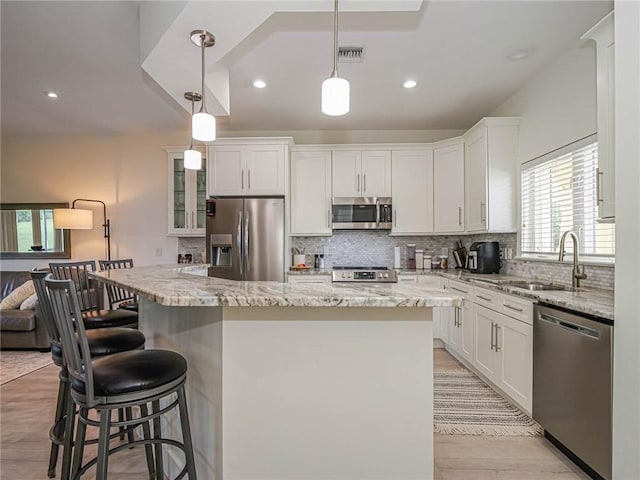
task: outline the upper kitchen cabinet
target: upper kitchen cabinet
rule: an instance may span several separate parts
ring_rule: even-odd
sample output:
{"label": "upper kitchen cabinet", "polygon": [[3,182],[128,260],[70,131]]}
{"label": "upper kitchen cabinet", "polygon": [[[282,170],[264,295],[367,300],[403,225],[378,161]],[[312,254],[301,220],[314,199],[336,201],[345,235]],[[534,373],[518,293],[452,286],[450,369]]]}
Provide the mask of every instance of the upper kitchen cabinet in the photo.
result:
{"label": "upper kitchen cabinet", "polygon": [[433,200],[433,150],[428,148],[423,150],[393,150],[392,155],[392,188],[393,218],[392,235],[403,235],[426,234],[433,232],[434,205]]}
{"label": "upper kitchen cabinet", "polygon": [[503,117],[499,118],[484,118],[464,135],[466,164],[465,175],[465,224],[467,232],[517,232],[517,166],[518,136],[520,119],[515,117]]}
{"label": "upper kitchen cabinet", "polygon": [[331,151],[292,151],[291,156],[291,174],[290,181],[291,235],[303,235],[316,236],[332,234],[331,215]]}
{"label": "upper kitchen cabinet", "polygon": [[257,139],[243,138],[219,139],[213,145],[209,146],[208,195],[213,196],[248,195],[285,195],[287,176],[286,172],[288,151],[291,138],[263,138]]}
{"label": "upper kitchen cabinet", "polygon": [[598,219],[602,221],[613,221],[615,217],[615,163],[614,136],[615,132],[614,113],[614,12],[612,11],[597,24],[582,36],[583,39],[593,39],[596,44],[597,111],[598,168],[597,173],[597,187]]}
{"label": "upper kitchen cabinet", "polygon": [[332,197],[391,197],[391,151],[333,150],[332,167]]}
{"label": "upper kitchen cabinet", "polygon": [[434,150],[434,183],[433,187],[434,201],[434,231],[438,233],[464,232],[464,201],[465,197],[464,178],[464,141],[459,138],[436,144]]}
{"label": "upper kitchen cabinet", "polygon": [[206,211],[206,161],[203,160],[203,169],[197,170],[184,169],[184,148],[167,148],[168,158],[168,189],[169,193],[168,218],[168,234],[179,236],[205,236]]}

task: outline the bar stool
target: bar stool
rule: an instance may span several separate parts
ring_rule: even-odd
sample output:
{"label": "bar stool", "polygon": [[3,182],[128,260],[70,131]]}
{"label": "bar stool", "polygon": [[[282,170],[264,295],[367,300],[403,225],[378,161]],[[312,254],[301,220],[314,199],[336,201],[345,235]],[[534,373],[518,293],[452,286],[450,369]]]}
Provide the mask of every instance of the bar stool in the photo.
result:
{"label": "bar stool", "polygon": [[[155,470],[156,478],[164,479],[162,451],[162,445],[167,444],[181,449],[185,456],[185,466],[175,479],[182,479],[186,474],[190,480],[196,479],[196,473],[184,386],[187,372],[187,362],[180,354],[165,350],[139,350],[117,353],[93,360],[84,327],[76,289],[72,280],[55,280],[49,275],[45,281],[51,297],[55,322],[61,334],[64,356],[71,379],[71,397],[79,408],[78,423],[72,466],[72,478],[77,479],[91,467],[97,464],[96,479],[106,480],[109,456],[133,444],[154,445],[156,466]],[[115,408],[139,406],[142,417],[136,420],[137,424],[154,421],[154,438],[146,438],[110,448],[110,443],[111,413]],[[178,406],[183,442],[161,437],[160,416]],[[100,426],[97,457],[82,465],[86,425]],[[155,408],[150,415],[147,411],[147,403],[158,405],[163,398],[169,403],[161,409]],[[71,431],[73,424],[73,407],[66,419],[66,431]],[[89,412],[92,408],[99,414],[99,421],[89,419]]]}
{"label": "bar stool", "polygon": [[[106,288],[111,308],[117,307],[118,308],[138,312],[138,303],[136,295],[126,290],[111,284],[107,284]],[[117,259],[115,260],[99,260],[99,266],[102,271],[113,269],[122,269],[133,268],[133,259]]]}
{"label": "bar stool", "polygon": [[[64,360],[59,331],[54,320],[51,302],[45,286],[45,277],[49,272],[34,269],[31,274],[38,300],[39,308],[50,340],[52,357],[54,364],[60,367],[59,380],[60,378],[54,422],[49,434],[51,442],[51,446],[48,473],[49,478],[55,477],[55,471],[59,450],[59,446],[63,445],[63,463],[61,477],[64,479],[68,478],[71,458],[71,445],[72,435],[66,435],[64,428],[65,411],[72,402],[70,396],[70,383],[66,366]],[[114,328],[96,329],[90,330],[86,333],[88,345],[92,356],[99,357],[115,353],[144,348],[145,338],[141,332],[128,328],[112,327]],[[149,447],[147,452],[150,475],[153,475],[153,461],[152,452]],[[127,417],[131,418],[131,411]]]}
{"label": "bar stool", "polygon": [[78,262],[50,263],[51,272],[56,279],[71,279],[77,287],[79,303],[83,316],[85,328],[129,327],[136,328],[138,321],[138,315],[136,311],[130,311],[122,309],[102,309],[103,292],[99,283],[88,274],[97,270],[95,261]]}

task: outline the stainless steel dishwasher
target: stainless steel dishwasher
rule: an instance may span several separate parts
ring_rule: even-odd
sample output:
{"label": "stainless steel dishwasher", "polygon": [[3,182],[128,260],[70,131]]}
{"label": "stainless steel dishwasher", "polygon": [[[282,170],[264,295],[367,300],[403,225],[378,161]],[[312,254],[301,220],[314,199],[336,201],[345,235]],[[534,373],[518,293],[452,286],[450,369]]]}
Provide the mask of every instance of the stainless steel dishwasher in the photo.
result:
{"label": "stainless steel dishwasher", "polygon": [[545,429],[545,436],[594,478],[612,479],[612,320],[589,318],[552,307],[536,305],[534,309],[533,338],[533,418]]}

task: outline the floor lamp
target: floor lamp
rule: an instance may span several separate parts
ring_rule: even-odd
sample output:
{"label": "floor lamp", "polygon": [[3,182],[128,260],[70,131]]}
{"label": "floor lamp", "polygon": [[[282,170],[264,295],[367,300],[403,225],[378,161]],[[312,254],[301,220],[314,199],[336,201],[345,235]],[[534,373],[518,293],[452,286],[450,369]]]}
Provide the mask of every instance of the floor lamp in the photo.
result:
{"label": "floor lamp", "polygon": [[84,199],[74,199],[71,208],[58,209],[54,209],[53,213],[54,221],[54,228],[59,229],[93,229],[93,211],[84,209],[75,208],[76,202],[89,202],[98,203],[103,206],[103,219],[104,235],[107,252],[107,260],[111,261],[111,250],[110,221],[107,217],[106,210],[106,204],[100,200]]}

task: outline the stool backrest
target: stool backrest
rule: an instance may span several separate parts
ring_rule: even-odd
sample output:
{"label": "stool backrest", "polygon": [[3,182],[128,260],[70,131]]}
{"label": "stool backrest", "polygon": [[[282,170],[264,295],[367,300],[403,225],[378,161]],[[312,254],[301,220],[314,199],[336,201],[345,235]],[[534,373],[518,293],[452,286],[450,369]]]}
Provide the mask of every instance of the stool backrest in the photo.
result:
{"label": "stool backrest", "polygon": [[[127,301],[136,300],[136,296],[128,291],[111,284],[106,284],[106,288],[111,308],[115,305]],[[120,269],[133,268],[133,259],[117,259],[115,260],[100,260],[99,265],[101,270]]]}
{"label": "stool backrest", "polygon": [[55,279],[62,280],[68,279],[73,281],[76,287],[81,311],[86,311],[97,310],[101,308],[102,304],[101,298],[102,292],[100,283],[90,276],[88,273],[96,271],[96,262],[92,260],[90,261],[75,262],[53,263],[49,264],[52,274]]}
{"label": "stool backrest", "polygon": [[69,374],[73,378],[83,383],[85,387],[86,402],[89,407],[97,405],[94,391],[93,376],[90,351],[82,317],[78,294],[74,283],[72,279],[56,280],[51,273],[44,281],[49,291],[54,319],[61,336],[63,353]]}
{"label": "stool backrest", "polygon": [[47,271],[38,270],[34,268],[30,273],[32,278],[38,300],[40,310],[45,327],[49,336],[50,342],[52,346],[61,346],[60,334],[54,319],[52,307],[45,283],[45,277],[50,273]]}

